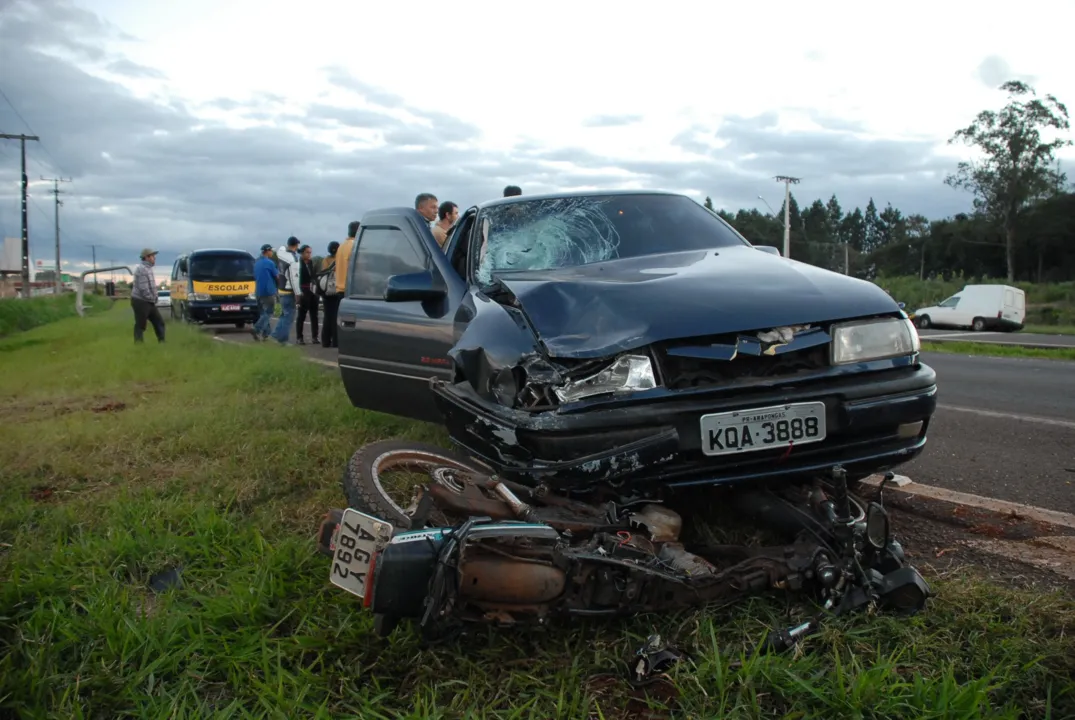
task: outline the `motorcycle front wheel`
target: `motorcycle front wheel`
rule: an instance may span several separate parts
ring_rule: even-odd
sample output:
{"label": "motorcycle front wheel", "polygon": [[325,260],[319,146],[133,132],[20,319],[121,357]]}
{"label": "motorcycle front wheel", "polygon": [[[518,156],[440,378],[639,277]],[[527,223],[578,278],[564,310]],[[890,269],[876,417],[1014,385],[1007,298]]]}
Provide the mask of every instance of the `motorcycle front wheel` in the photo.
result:
{"label": "motorcycle front wheel", "polygon": [[[468,484],[474,480],[484,480],[493,474],[491,469],[475,460],[432,444],[402,440],[385,440],[362,446],[352,456],[343,474],[343,487],[349,507],[371,514],[393,524],[398,529],[410,529],[418,501],[418,489],[434,482],[461,495]],[[449,522],[448,518],[430,517],[433,521]],[[400,473],[401,477],[397,480],[394,473]]]}

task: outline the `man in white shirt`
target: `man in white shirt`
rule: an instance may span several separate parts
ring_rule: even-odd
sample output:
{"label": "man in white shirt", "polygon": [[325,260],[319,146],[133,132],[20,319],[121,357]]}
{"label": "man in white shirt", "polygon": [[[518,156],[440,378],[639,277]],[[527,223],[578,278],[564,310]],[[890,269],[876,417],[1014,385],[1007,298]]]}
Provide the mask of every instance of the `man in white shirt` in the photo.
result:
{"label": "man in white shirt", "polygon": [[278,281],[279,290],[278,297],[282,312],[272,335],[280,344],[284,345],[288,344],[296,309],[296,294],[298,290],[299,259],[297,251],[300,241],[292,235],[285,245],[280,247],[276,252],[276,257],[279,270]]}

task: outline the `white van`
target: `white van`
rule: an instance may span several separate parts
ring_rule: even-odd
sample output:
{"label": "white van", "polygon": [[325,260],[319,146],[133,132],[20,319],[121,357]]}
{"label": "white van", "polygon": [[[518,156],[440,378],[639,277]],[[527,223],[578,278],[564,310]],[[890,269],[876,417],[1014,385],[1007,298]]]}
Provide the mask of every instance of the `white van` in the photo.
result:
{"label": "white van", "polygon": [[1015,287],[1004,285],[981,285],[965,285],[962,290],[936,306],[919,309],[913,314],[918,328],[940,327],[969,328],[975,331],[996,330],[1012,331],[1022,329],[1024,325],[1026,305],[1024,291]]}

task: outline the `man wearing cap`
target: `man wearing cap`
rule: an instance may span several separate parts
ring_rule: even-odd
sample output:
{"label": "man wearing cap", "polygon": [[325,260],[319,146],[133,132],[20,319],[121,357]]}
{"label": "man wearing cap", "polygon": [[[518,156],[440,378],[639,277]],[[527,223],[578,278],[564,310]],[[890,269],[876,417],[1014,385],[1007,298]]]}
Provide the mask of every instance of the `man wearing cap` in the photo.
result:
{"label": "man wearing cap", "polygon": [[147,321],[152,324],[159,343],[163,343],[165,339],[165,328],[163,319],[156,306],[157,296],[157,288],[152,268],[155,264],[155,260],[158,250],[146,248],[141,251],[140,257],[142,262],[135,268],[131,296],[131,303],[135,318],[134,339],[136,343],[142,343]]}
{"label": "man wearing cap", "polygon": [[276,254],[279,265],[278,296],[282,311],[281,316],[272,335],[280,344],[285,345],[290,341],[290,330],[295,318],[296,302],[296,295],[299,291],[299,258],[297,252],[300,242],[296,237],[292,236],[287,239],[287,244],[277,249]]}
{"label": "man wearing cap", "polygon": [[278,271],[275,263],[272,258],[272,246],[264,243],[261,247],[260,258],[254,263],[255,292],[260,312],[259,318],[252,328],[251,333],[256,341],[262,341],[270,337],[271,319],[274,313],[277,295],[277,281]]}

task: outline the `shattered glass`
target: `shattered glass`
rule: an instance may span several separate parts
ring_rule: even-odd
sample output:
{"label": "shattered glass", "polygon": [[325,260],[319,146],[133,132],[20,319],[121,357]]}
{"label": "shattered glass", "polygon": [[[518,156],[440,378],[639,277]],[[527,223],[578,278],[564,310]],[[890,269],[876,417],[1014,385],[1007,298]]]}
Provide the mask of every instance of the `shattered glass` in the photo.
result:
{"label": "shattered glass", "polygon": [[619,243],[619,233],[601,207],[608,202],[608,198],[579,198],[575,197],[541,203],[537,208],[527,205],[510,205],[490,214],[488,236],[478,274],[481,283],[489,283],[493,270],[545,270],[614,259]]}
{"label": "shattered glass", "polygon": [[528,200],[493,206],[483,211],[481,218],[482,236],[477,277],[480,283],[489,284],[497,272],[550,270],[626,258],[745,245],[745,241],[715,215],[688,197],[651,193],[582,196]]}

